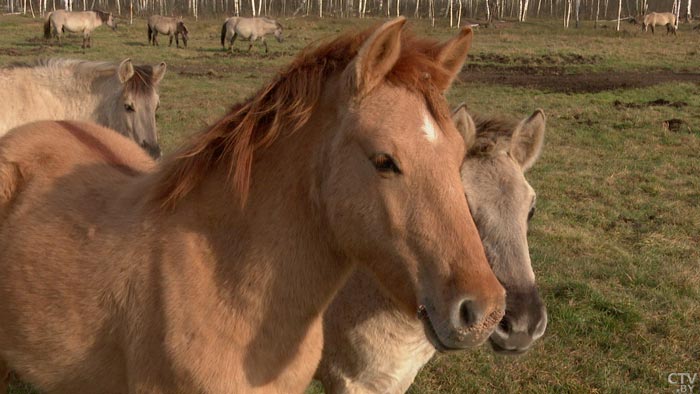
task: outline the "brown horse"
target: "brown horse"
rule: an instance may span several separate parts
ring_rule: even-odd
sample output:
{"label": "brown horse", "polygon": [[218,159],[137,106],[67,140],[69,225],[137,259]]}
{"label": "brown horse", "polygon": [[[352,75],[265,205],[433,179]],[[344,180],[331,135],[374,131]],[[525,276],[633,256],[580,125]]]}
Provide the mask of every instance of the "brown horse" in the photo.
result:
{"label": "brown horse", "polygon": [[187,47],[188,35],[189,31],[185,25],[182,18],[166,17],[158,15],[153,15],[148,18],[148,37],[149,43],[155,46],[158,45],[157,37],[158,33],[170,36],[169,37],[169,46],[171,46],[173,41],[173,36],[175,39],[177,48],[179,48],[179,36],[182,36],[183,44],[185,48]]}
{"label": "brown horse", "polygon": [[[463,133],[470,147],[462,168],[462,183],[493,270],[507,291],[506,315],[490,339],[495,352],[505,354],[524,353],[545,331],[547,320],[546,311],[536,288],[528,250],[527,237],[528,223],[534,213],[535,195],[523,173],[533,165],[541,150],[545,126],[544,114],[539,110],[521,123],[499,118],[476,118],[476,127],[463,106],[453,114],[457,126]],[[336,297],[324,315],[324,344],[323,357],[315,377],[322,381],[327,394],[372,393],[402,393],[407,390],[421,367],[434,355],[435,349],[426,338],[421,322],[414,316],[404,314],[385,295],[371,276],[359,271],[353,275]]]}
{"label": "brown horse", "polygon": [[505,291],[489,267],[458,175],[466,147],[451,120],[444,93],[462,67],[472,40],[471,29],[442,44],[403,33],[403,17],[357,34],[347,34],[298,56],[289,67],[247,101],[234,106],[229,113],[154,168],[152,161],[127,139],[95,125],[76,122],[45,122],[29,124],[9,132],[0,143],[0,367],[48,393],[302,393],[310,382],[322,352],[322,313],[357,263],[374,273],[406,312],[419,310],[436,348],[465,349],[484,342],[504,315]]}

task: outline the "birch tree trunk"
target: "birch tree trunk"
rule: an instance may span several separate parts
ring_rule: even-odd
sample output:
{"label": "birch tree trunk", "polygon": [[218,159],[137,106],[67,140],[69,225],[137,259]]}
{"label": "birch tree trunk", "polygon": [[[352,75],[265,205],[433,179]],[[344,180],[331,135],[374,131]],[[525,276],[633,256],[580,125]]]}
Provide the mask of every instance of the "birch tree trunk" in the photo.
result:
{"label": "birch tree trunk", "polygon": [[691,6],[692,0],[688,0],[686,14],[686,18],[688,23],[690,23],[692,19]]}
{"label": "birch tree trunk", "polygon": [[596,10],[595,19],[594,28],[596,28],[597,30],[599,17],[600,5],[600,0],[597,0],[597,6]]}
{"label": "birch tree trunk", "polygon": [[453,0],[449,0],[449,6],[448,4],[449,9],[450,27],[451,28],[455,27],[454,26],[453,19]]}
{"label": "birch tree trunk", "polygon": [[460,28],[461,26],[461,19],[463,3],[463,0],[458,0],[458,10],[457,27]]}
{"label": "birch tree trunk", "polygon": [[619,0],[618,11],[617,22],[616,31],[620,31],[621,12],[622,10],[622,0]]}
{"label": "birch tree trunk", "polygon": [[255,17],[256,15],[256,11],[255,0],[251,0],[252,16]]}

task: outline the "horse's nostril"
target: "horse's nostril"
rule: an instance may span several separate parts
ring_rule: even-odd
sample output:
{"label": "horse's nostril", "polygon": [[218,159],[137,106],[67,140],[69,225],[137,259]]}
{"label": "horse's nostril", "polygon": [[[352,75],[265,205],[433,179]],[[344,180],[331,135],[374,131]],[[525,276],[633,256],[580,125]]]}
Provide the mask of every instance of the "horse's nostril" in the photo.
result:
{"label": "horse's nostril", "polygon": [[478,323],[482,318],[482,314],[477,304],[470,300],[464,300],[460,306],[460,318],[462,327],[467,328],[472,326]]}
{"label": "horse's nostril", "polygon": [[508,334],[510,333],[511,329],[511,325],[507,317],[504,317],[499,323],[499,329]]}

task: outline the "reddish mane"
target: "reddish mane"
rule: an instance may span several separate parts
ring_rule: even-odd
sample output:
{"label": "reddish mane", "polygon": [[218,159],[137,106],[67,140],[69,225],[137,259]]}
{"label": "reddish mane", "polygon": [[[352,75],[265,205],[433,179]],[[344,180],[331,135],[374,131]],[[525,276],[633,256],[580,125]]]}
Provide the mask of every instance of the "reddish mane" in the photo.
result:
{"label": "reddish mane", "polygon": [[[280,72],[273,80],[245,102],[233,106],[228,114],[211,126],[194,135],[188,144],[163,162],[152,200],[165,209],[172,208],[195,187],[208,172],[219,163],[226,164],[230,183],[240,195],[242,204],[246,200],[250,184],[250,177],[255,151],[270,145],[278,138],[283,130],[295,132],[309,120],[323,91],[324,83],[332,74],[342,72],[357,54],[365,40],[376,30],[376,26],[357,33],[345,34],[317,47],[304,49],[286,69]],[[385,80],[390,84],[403,87],[424,97],[429,109],[440,125],[449,120],[450,113],[442,93],[451,82],[449,73],[433,59],[440,45],[434,40],[419,39],[409,33],[404,33],[401,38],[402,44],[400,58]]]}

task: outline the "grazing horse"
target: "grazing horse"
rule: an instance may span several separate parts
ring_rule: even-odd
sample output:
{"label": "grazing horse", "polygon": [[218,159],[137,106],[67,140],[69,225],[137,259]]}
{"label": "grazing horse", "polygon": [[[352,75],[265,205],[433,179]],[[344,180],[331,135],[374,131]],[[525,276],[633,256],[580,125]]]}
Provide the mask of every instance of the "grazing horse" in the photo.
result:
{"label": "grazing horse", "polygon": [[91,32],[98,27],[105,24],[114,30],[116,27],[112,14],[98,10],[77,12],[70,12],[63,10],[56,10],[48,14],[44,26],[44,38],[48,40],[53,35],[61,46],[61,36],[66,31],[75,33],[82,32],[83,36],[82,48],[91,47]]}
{"label": "grazing horse", "polygon": [[646,31],[650,26],[653,35],[655,30],[655,25],[659,25],[666,26],[667,30],[667,34],[673,33],[672,34],[676,35],[676,28],[677,24],[676,15],[670,12],[662,13],[652,12],[643,16],[642,31]]}
{"label": "grazing horse", "polygon": [[112,129],[135,141],[155,158],[160,156],[155,115],[159,104],[158,86],[167,71],[165,62],[155,66],[143,65],[133,65],[130,59],[123,60],[120,64],[64,59],[40,60],[32,65],[0,68],[0,84],[11,99],[0,101],[0,137],[15,126],[38,120],[86,120],[95,122]]}
{"label": "grazing horse", "polygon": [[154,45],[158,45],[157,37],[158,33],[170,36],[169,37],[169,46],[171,46],[173,41],[173,36],[175,39],[177,48],[179,48],[179,43],[178,36],[182,36],[183,45],[186,49],[188,38],[188,30],[183,21],[182,18],[166,17],[158,15],[153,15],[148,18],[148,41]]}
{"label": "grazing horse", "polygon": [[222,27],[221,34],[221,44],[224,51],[226,50],[225,44],[228,40],[231,43],[229,48],[233,53],[233,45],[238,35],[243,39],[250,40],[248,51],[250,51],[253,45],[253,42],[260,38],[265,48],[265,52],[268,53],[268,48],[264,35],[273,34],[279,43],[283,41],[282,33],[283,31],[282,25],[274,20],[266,18],[257,18],[231,17],[226,19]]}
{"label": "grazing horse", "polygon": [[[506,315],[490,338],[493,349],[498,353],[515,354],[525,352],[545,331],[547,320],[546,311],[536,288],[527,243],[527,227],[535,209],[535,194],[523,173],[533,165],[541,150],[545,126],[544,114],[539,110],[520,123],[496,118],[476,118],[476,128],[462,105],[454,114],[456,125],[462,131],[468,146],[468,153],[461,170],[463,187],[493,270],[507,291]],[[412,315],[406,315],[385,295],[371,275],[358,270],[350,279],[336,297],[324,315],[324,342],[323,357],[316,374],[328,394],[371,393],[402,393],[406,391],[423,365],[428,362],[435,352],[419,319]]]}
{"label": "grazing horse", "polygon": [[464,63],[473,36],[467,27],[445,43],[419,38],[403,31],[404,17],[358,33],[347,34],[299,54],[286,69],[245,102],[233,106],[223,118],[193,136],[182,148],[156,165],[135,144],[97,125],[68,121],[31,123],[13,130],[0,140],[0,369],[0,377],[12,371],[43,393],[184,393],[304,393],[321,356],[323,337],[322,314],[339,288],[358,264],[373,272],[406,312],[418,310],[436,348],[468,349],[487,341],[505,312],[505,291],[489,266],[462,187],[459,172],[466,148],[451,119],[444,95]]}

